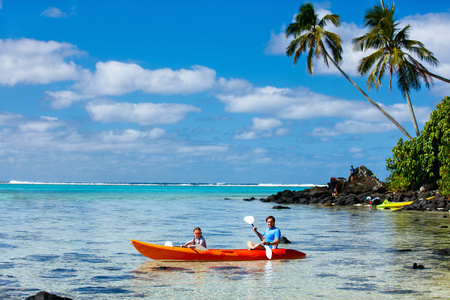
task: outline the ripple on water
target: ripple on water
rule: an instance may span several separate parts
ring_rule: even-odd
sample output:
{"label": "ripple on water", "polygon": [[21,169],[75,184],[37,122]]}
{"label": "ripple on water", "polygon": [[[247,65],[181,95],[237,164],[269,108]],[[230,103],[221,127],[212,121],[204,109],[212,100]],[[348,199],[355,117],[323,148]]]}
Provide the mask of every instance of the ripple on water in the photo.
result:
{"label": "ripple on water", "polygon": [[0,248],[10,248],[14,249],[12,248],[16,248],[18,247],[13,245],[2,243],[0,243]]}
{"label": "ripple on water", "polygon": [[73,269],[58,268],[51,271],[50,274],[42,276],[42,278],[56,278],[60,279],[65,278],[73,278],[77,276],[77,270]]}
{"label": "ripple on water", "polygon": [[24,258],[25,260],[30,261],[45,262],[49,261],[54,260],[60,257],[61,256],[55,255],[54,255],[36,254],[34,255],[29,255]]}
{"label": "ripple on water", "polygon": [[0,262],[0,269],[11,269],[15,267],[15,264],[11,262]]}
{"label": "ripple on water", "polygon": [[97,256],[93,254],[89,254],[71,253],[64,253],[62,257],[63,260],[72,261],[76,261],[92,263],[106,263],[110,261],[106,259],[107,258]]}
{"label": "ripple on water", "polygon": [[87,294],[128,294],[132,292],[126,289],[113,287],[111,288],[105,287],[101,287],[89,286],[87,287],[82,287],[74,289],[71,291]]}
{"label": "ripple on water", "polygon": [[93,281],[98,282],[105,282],[118,281],[135,279],[135,277],[131,275],[123,275],[119,276],[96,276],[92,278]]}

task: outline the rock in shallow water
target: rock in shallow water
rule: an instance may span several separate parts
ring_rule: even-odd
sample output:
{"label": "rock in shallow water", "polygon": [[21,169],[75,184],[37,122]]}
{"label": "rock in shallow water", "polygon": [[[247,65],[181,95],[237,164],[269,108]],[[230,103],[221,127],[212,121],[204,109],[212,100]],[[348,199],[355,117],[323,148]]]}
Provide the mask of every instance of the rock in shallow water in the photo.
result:
{"label": "rock in shallow water", "polygon": [[37,295],[31,296],[26,298],[26,300],[73,300],[73,299],[65,297],[61,297],[57,295],[49,293],[45,291],[41,291],[36,294]]}

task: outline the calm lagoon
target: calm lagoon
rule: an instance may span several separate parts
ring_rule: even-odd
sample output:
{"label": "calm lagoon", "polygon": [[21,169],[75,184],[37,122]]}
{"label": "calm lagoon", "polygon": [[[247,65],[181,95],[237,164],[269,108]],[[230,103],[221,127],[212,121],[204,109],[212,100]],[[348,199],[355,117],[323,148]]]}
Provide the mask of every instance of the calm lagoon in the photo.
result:
{"label": "calm lagoon", "polygon": [[[284,189],[302,189],[299,187],[253,186],[133,185],[71,185],[1,184],[0,189],[0,299],[23,299],[42,290],[75,299],[125,299],[158,297],[184,299],[195,297],[219,299],[242,299],[250,297],[276,298],[337,299],[450,299],[450,257],[431,254],[436,250],[450,247],[449,213],[404,211],[398,212],[372,210],[368,207],[329,207],[292,205],[290,209],[272,210],[274,204],[242,200],[251,197],[265,197]],[[193,227],[201,226],[209,248],[244,248],[248,239],[256,240],[251,227],[242,219],[248,215],[255,216],[255,225],[264,231],[266,215],[275,215],[277,228],[293,243],[281,246],[300,250],[307,254],[306,259],[286,261],[230,262],[160,262],[150,260],[138,253],[130,243],[130,238],[158,244],[172,241],[176,246],[191,239]],[[424,265],[425,269],[411,269],[414,262]]]}

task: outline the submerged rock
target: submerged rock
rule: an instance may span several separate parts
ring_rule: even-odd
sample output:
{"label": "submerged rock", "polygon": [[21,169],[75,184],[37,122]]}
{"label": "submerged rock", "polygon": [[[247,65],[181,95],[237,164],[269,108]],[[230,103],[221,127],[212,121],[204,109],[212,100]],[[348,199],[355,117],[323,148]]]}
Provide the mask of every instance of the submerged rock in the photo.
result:
{"label": "submerged rock", "polygon": [[445,248],[447,249],[443,249],[437,250],[432,252],[432,254],[447,256],[450,256],[450,248]]}
{"label": "submerged rock", "polygon": [[292,242],[285,237],[286,236],[281,236],[280,241],[281,244],[288,244]]}
{"label": "submerged rock", "polygon": [[65,297],[61,297],[57,295],[49,293],[45,291],[41,291],[36,294],[37,295],[31,296],[26,298],[26,300],[73,300],[73,299]]}
{"label": "submerged rock", "polygon": [[286,206],[279,205],[275,205],[274,207],[273,205],[273,209],[290,209],[290,207]]}
{"label": "submerged rock", "polygon": [[420,264],[414,263],[412,268],[415,269],[424,269],[425,267],[424,266]]}

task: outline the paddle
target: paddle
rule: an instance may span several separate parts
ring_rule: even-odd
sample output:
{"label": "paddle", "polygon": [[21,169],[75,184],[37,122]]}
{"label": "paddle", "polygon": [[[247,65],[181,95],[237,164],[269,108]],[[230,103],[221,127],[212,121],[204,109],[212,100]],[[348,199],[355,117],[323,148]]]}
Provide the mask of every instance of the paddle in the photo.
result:
{"label": "paddle", "polygon": [[[209,250],[201,245],[195,245],[198,250],[204,251],[208,251]],[[171,241],[166,241],[164,245],[164,246],[173,247],[174,247]]]}
{"label": "paddle", "polygon": [[[271,248],[267,245],[262,245],[264,246],[266,251],[266,255],[269,260],[272,258],[272,252]],[[255,227],[253,223],[254,221],[254,217],[252,216],[246,216],[244,219],[246,223],[251,224],[253,228]],[[261,234],[256,230],[256,232],[261,241],[263,241]]]}

